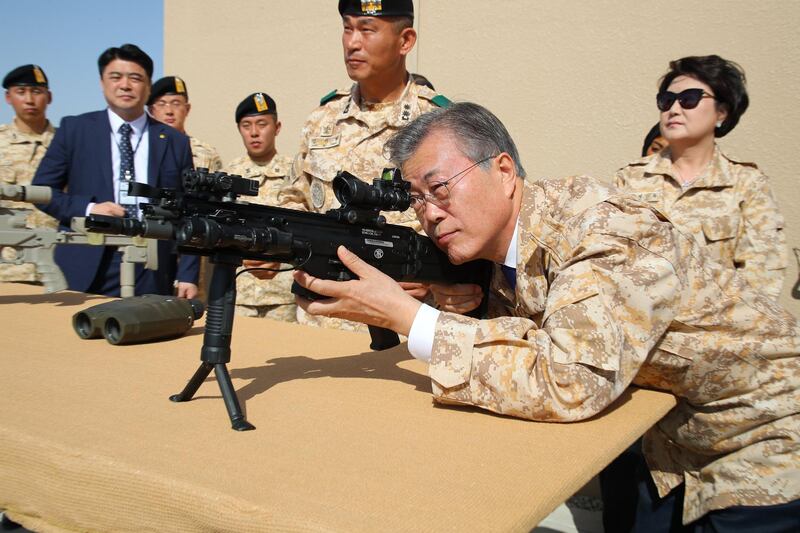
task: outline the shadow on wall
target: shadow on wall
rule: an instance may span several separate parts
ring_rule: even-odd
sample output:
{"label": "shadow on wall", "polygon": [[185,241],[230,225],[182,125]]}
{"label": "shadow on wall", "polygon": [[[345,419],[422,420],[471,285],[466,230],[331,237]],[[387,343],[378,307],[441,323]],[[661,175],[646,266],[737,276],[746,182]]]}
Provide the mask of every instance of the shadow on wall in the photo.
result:
{"label": "shadow on wall", "polygon": [[796,257],[798,264],[798,279],[793,286],[791,293],[792,298],[800,300],[800,248],[793,248],[794,253]]}

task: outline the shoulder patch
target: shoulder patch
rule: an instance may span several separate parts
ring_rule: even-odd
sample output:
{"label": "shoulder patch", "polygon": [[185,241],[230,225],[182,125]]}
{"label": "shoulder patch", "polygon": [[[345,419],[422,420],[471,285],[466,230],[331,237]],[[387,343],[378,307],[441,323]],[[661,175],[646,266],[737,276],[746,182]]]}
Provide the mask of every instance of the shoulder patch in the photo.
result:
{"label": "shoulder patch", "polygon": [[328,93],[320,99],[320,105],[324,105],[325,104],[331,100],[337,95],[338,91],[335,89]]}
{"label": "shoulder patch", "polygon": [[440,94],[438,94],[430,100],[432,103],[439,107],[445,108],[449,107],[452,103],[448,98]]}

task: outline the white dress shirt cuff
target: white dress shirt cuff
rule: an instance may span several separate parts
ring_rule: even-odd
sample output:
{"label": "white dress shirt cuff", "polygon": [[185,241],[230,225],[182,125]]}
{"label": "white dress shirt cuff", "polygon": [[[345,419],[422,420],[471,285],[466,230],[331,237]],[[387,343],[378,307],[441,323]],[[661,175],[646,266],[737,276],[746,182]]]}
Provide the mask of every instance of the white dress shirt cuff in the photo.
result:
{"label": "white dress shirt cuff", "polygon": [[441,311],[423,303],[418,310],[409,332],[408,339],[408,349],[412,356],[420,360],[429,362],[431,358],[436,325]]}
{"label": "white dress shirt cuff", "polygon": [[95,202],[89,202],[87,205],[85,212],[85,216],[89,217],[88,216],[90,215],[93,208],[96,204]]}

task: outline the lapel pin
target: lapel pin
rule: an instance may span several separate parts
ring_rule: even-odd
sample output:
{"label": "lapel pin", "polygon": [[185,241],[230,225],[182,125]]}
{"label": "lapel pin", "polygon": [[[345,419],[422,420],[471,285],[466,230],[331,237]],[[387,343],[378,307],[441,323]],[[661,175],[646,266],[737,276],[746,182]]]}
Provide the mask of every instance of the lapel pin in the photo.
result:
{"label": "lapel pin", "polygon": [[161,133],[160,135],[159,133],[159,138],[164,139],[166,138],[165,134]]}

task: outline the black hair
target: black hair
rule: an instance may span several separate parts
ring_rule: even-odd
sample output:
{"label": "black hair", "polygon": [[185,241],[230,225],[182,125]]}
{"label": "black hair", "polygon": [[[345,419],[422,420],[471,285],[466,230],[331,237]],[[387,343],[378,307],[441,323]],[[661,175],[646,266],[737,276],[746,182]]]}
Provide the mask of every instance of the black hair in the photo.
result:
{"label": "black hair", "polygon": [[149,78],[152,79],[153,69],[153,62],[150,56],[134,44],[124,44],[119,47],[111,47],[105,50],[98,58],[98,67],[101,79],[105,68],[108,64],[114,60],[118,59],[135,63],[142,67],[146,72]]}
{"label": "black hair", "polygon": [[650,130],[644,139],[644,143],[642,149],[642,157],[647,156],[647,152],[650,146],[657,137],[662,136],[660,129],[660,124],[656,123]]}
{"label": "black hair", "polygon": [[715,137],[723,137],[736,126],[749,105],[749,99],[746,89],[746,78],[743,69],[736,63],[722,58],[716,55],[690,56],[669,62],[669,70],[660,81],[659,92],[665,91],[675,78],[683,75],[696,79],[708,85],[712,90],[718,105],[725,109],[727,116],[720,127],[716,128]]}

